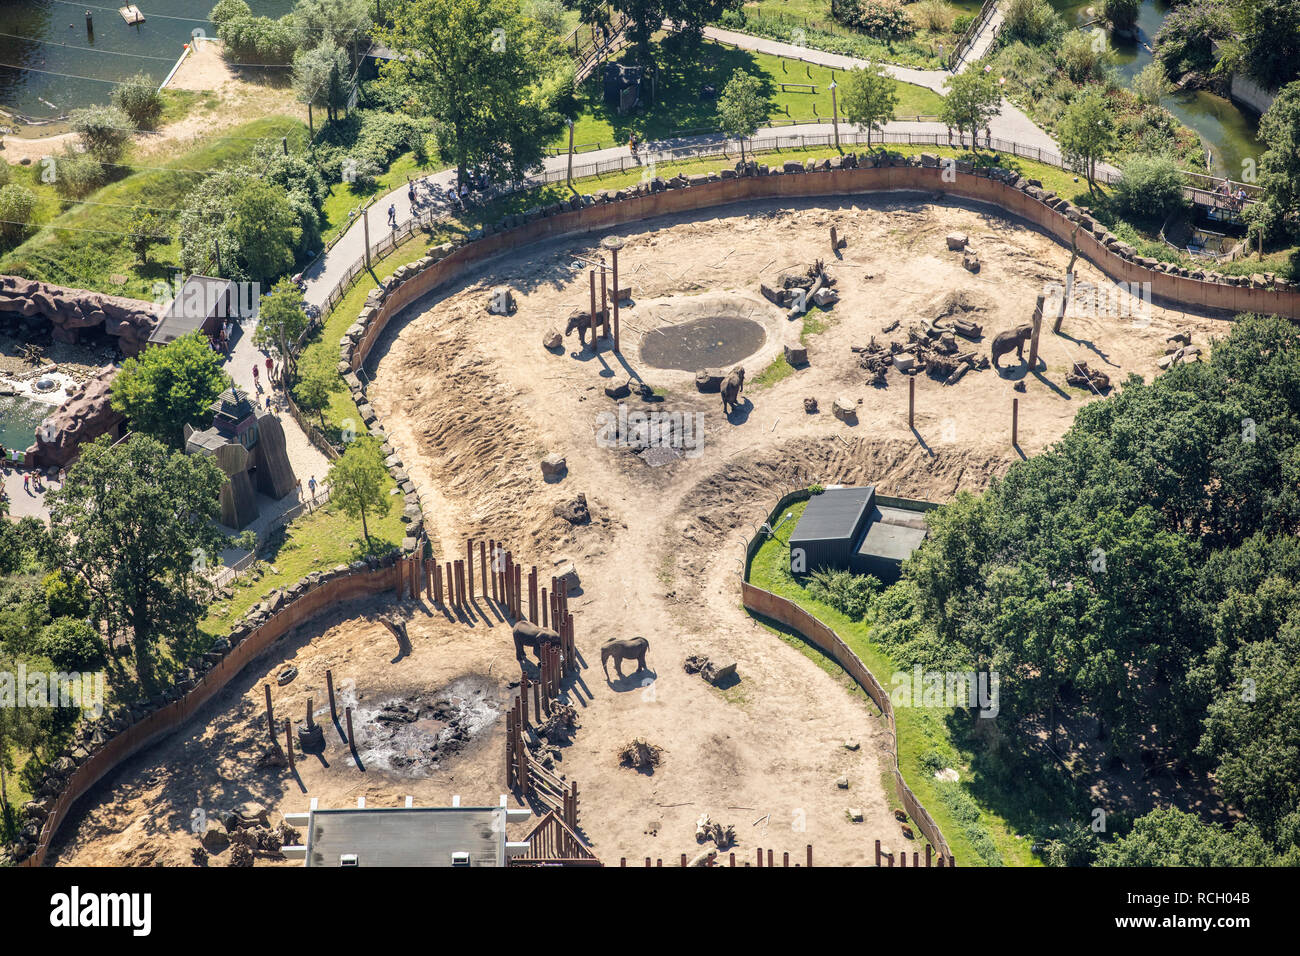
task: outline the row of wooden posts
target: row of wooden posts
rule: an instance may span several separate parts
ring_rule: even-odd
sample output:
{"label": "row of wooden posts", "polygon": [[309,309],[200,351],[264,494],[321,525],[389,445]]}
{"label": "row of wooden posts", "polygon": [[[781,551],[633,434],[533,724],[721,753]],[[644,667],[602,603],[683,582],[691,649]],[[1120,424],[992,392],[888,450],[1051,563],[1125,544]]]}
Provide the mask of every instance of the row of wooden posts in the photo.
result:
{"label": "row of wooden posts", "polygon": [[[940,868],[956,865],[954,860],[950,859],[946,861],[942,854],[935,855],[931,846],[927,842],[924,853],[924,863],[921,862],[919,851],[912,851],[912,867],[929,867],[936,866]],[[895,853],[882,851],[881,840],[875,839],[875,848],[876,866],[895,867]],[[908,867],[907,850],[898,852],[898,867]]]}
{"label": "row of wooden posts", "polygon": [[[915,407],[916,377],[913,375],[908,378],[909,385],[908,408],[908,423],[909,429],[915,430]],[[1018,446],[1018,397],[1013,397],[1012,402],[1011,429],[1011,443],[1013,447]]]}
{"label": "row of wooden posts", "polygon": [[[548,673],[553,677],[560,666],[559,649],[551,646],[543,658],[543,681],[531,681],[524,675],[519,692],[506,716],[506,781],[510,789],[532,798],[558,813],[562,820],[573,830],[578,830],[578,787],[575,781],[565,782],[530,757],[525,735],[530,724],[529,703],[530,689],[533,702],[532,713],[540,719],[543,714],[549,716],[556,703],[544,688]],[[548,658],[553,662],[546,666]]]}

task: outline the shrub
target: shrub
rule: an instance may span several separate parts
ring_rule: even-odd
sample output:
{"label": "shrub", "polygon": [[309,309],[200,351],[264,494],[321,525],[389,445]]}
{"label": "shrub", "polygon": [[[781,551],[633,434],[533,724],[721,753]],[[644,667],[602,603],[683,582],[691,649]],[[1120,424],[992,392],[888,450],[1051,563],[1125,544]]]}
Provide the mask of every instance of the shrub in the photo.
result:
{"label": "shrub", "polygon": [[86,671],[95,669],[103,664],[106,658],[104,641],[91,625],[80,619],[64,617],[56,620],[42,629],[38,642],[39,652],[62,670],[75,671]]}
{"label": "shrub", "polygon": [[1101,20],[1116,29],[1123,30],[1132,29],[1136,23],[1140,7],[1140,0],[1103,0],[1099,14]]}
{"label": "shrub", "polygon": [[1109,48],[1104,43],[1097,43],[1094,35],[1082,30],[1075,30],[1066,34],[1061,42],[1060,52],[1062,64],[1068,76],[1074,83],[1086,83],[1101,77],[1111,58]]}
{"label": "shrub", "polygon": [[1004,21],[998,38],[1004,45],[1019,41],[1031,46],[1043,45],[1059,37],[1066,29],[1061,18],[1046,0],[1009,0],[1004,9]]}
{"label": "shrub", "polygon": [[7,185],[11,180],[11,168],[7,162],[0,160],[0,186]]}
{"label": "shrub", "polygon": [[37,202],[36,196],[31,190],[16,184],[8,184],[0,188],[0,237],[9,242],[16,242],[25,237],[36,208]]}
{"label": "shrub", "polygon": [[238,62],[256,64],[289,64],[297,48],[298,36],[290,15],[277,20],[249,15],[237,15],[218,25],[218,36],[224,44],[226,57]]}
{"label": "shrub", "polygon": [[834,608],[854,620],[861,620],[867,613],[873,600],[880,593],[881,583],[873,576],[856,574],[843,570],[832,571],[823,569],[812,572],[807,587],[808,593],[815,599]]}
{"label": "shrub", "polygon": [[894,0],[832,0],[832,15],[837,21],[875,37],[886,38],[898,38],[911,35],[915,29],[902,4]]}
{"label": "shrub", "polygon": [[952,7],[942,0],[921,0],[910,7],[910,17],[917,29],[924,29],[941,32],[947,31],[953,27],[955,20],[955,14]]}
{"label": "shrub", "polygon": [[135,125],[141,128],[151,128],[156,124],[162,113],[164,105],[162,95],[148,76],[140,74],[120,83],[113,91],[111,99],[114,106],[126,114]]}
{"label": "shrub", "polygon": [[88,153],[80,153],[67,147],[54,161],[54,187],[61,197],[72,199],[82,199],[102,186],[106,178],[105,169],[101,163]]}
{"label": "shrub", "polygon": [[210,12],[208,19],[219,28],[228,21],[241,16],[252,16],[251,7],[243,0],[220,0]]}
{"label": "shrub", "polygon": [[1209,72],[1216,64],[1215,42],[1227,39],[1232,32],[1228,9],[1223,0],[1194,0],[1172,8],[1164,19],[1155,39],[1155,56],[1170,78],[1179,78],[1189,71]]}
{"label": "shrub", "polygon": [[85,150],[103,163],[116,163],[124,153],[136,128],[132,120],[123,110],[113,107],[92,107],[73,110],[69,117],[70,126],[78,135],[79,141]]}
{"label": "shrub", "polygon": [[1132,83],[1133,90],[1143,103],[1151,105],[1156,105],[1172,91],[1172,85],[1166,75],[1163,67],[1157,62],[1151,62],[1135,76]]}
{"label": "shrub", "polygon": [[1121,179],[1115,184],[1113,196],[1116,206],[1130,216],[1149,221],[1163,220],[1186,205],[1183,195],[1184,175],[1173,160],[1165,156],[1136,156],[1123,165]]}

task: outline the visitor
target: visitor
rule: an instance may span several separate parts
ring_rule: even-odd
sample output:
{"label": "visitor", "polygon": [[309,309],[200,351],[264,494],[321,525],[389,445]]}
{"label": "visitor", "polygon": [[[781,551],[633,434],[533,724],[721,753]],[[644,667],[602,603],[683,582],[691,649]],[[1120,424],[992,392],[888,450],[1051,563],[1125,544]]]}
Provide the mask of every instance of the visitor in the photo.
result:
{"label": "visitor", "polygon": [[316,480],[312,474],[309,479],[308,486],[312,502],[314,503],[316,499]]}
{"label": "visitor", "polygon": [[416,188],[414,183],[408,179],[408,201],[413,208],[416,204]]}
{"label": "visitor", "polygon": [[269,356],[265,360],[265,364],[267,372],[268,383],[271,383],[274,364],[273,358]]}
{"label": "visitor", "polygon": [[24,490],[29,496],[32,494],[30,484],[30,474],[24,474],[23,482]]}
{"label": "visitor", "polygon": [[395,204],[390,204],[388,211],[388,217],[390,225],[393,230],[396,230],[397,224],[397,217]]}

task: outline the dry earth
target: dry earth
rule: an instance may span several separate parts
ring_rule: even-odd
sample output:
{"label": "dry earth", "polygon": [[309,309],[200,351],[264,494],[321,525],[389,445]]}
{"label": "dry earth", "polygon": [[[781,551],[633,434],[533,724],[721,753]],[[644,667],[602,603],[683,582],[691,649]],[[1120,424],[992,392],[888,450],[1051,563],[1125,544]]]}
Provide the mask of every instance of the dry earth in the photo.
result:
{"label": "dry earth", "polygon": [[[422,495],[436,553],[462,555],[465,537],[505,539],[525,564],[577,563],[583,589],[570,600],[585,668],[574,690],[582,725],[559,768],[580,786],[581,826],[605,862],[695,852],[694,821],[702,812],[737,827],[742,855],[761,845],[799,857],[808,842],[822,864],[865,864],[875,838],[896,849],[904,843],[880,782],[889,760],[880,722],[860,696],[748,617],[738,601],[742,542],[785,486],[812,483],[873,483],[886,493],[944,501],[960,490],[978,491],[1017,460],[1009,436],[1014,381],[1027,379],[1020,401],[1020,446],[1025,455],[1040,451],[1064,432],[1078,408],[1097,397],[1063,381],[1070,361],[1084,359],[1118,383],[1131,372],[1150,377],[1172,331],[1188,327],[1203,347],[1222,321],[1154,308],[1146,319],[1071,316],[1061,337],[1044,335],[1040,370],[979,371],[950,387],[918,378],[916,434],[906,426],[907,382],[891,369],[886,388],[869,387],[849,346],[904,338],[908,325],[937,315],[946,297],[961,295],[985,330],[983,353],[993,333],[1028,321],[1037,291],[1063,273],[1069,252],[1039,233],[981,207],[939,204],[900,194],[829,205],[763,203],[627,226],[620,265],[635,302],[622,311],[622,356],[579,349],[573,336],[561,355],[542,349],[542,335],[588,301],[587,276],[574,257],[596,257],[600,235],[558,241],[498,260],[466,281],[425,299],[393,325],[375,353],[371,398]],[[298,762],[306,793],[283,770],[253,770],[254,743],[264,739],[260,685],[288,660],[301,669],[295,683],[276,690],[277,711],[298,717],[309,693],[321,708],[324,667],[352,676],[367,698],[445,687],[473,677],[494,701],[506,702],[517,673],[503,622],[455,623],[425,604],[403,604],[415,645],[412,657],[393,663],[393,641],[373,617],[387,602],[374,602],[303,629],[250,670],[173,739],[128,763],[69,821],[56,860],[66,863],[188,863],[191,809],[258,799],[283,811],[302,810],[309,796],[339,807],[364,794],[372,803],[441,802],[458,792],[467,803],[493,803],[503,788],[503,721],[490,721],[467,747],[417,776],[373,766],[359,774],[332,735],[327,768],[310,758]],[[743,362],[751,377],[742,407],[726,419],[716,394],[698,395],[690,373],[643,368],[638,347],[643,334],[689,315],[698,294],[721,295],[764,326],[765,342]],[[632,376],[659,390],[662,403],[627,399],[630,408],[702,413],[703,451],[653,468],[627,448],[599,447],[600,414],[617,409],[602,388]],[[756,293],[784,269],[800,269],[824,256],[842,295],[823,332],[807,337],[811,363],[768,388],[751,380],[801,330]],[[650,674],[607,683],[600,672],[598,646],[608,638],[648,636]],[[682,671],[691,652],[739,664],[740,684],[723,692]],[[636,735],[665,749],[664,761],[651,776],[619,767],[616,749]],[[976,276],[943,241],[951,231],[966,232],[984,265]],[[488,315],[491,288],[505,284],[519,297],[515,315]],[[592,521],[574,526],[551,509],[585,493]],[[839,394],[862,399],[857,425],[845,425],[829,413]],[[567,457],[568,474],[556,484],[543,480],[538,461],[552,451]],[[849,241],[839,259],[828,253],[831,224]],[[1100,281],[1097,270],[1080,262],[1081,280]],[[803,398],[817,397],[822,411],[805,414]],[[848,807],[862,808],[865,822],[849,823]]]}

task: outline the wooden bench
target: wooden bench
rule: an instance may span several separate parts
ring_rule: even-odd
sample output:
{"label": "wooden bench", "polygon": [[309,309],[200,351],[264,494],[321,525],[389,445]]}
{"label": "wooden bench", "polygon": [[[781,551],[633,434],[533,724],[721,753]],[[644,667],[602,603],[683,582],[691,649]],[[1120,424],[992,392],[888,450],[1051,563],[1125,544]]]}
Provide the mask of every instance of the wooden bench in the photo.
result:
{"label": "wooden bench", "polygon": [[782,92],[786,92],[788,87],[806,90],[812,93],[817,93],[817,86],[813,84],[806,84],[781,82],[780,84]]}

